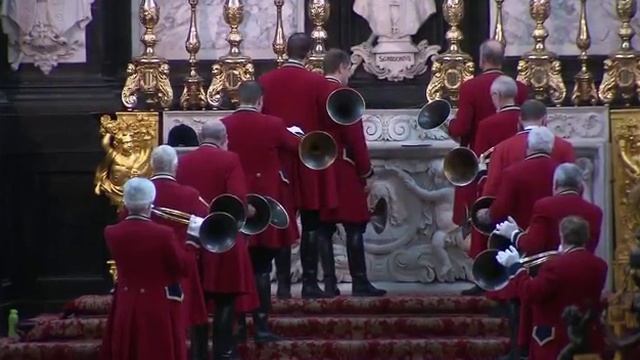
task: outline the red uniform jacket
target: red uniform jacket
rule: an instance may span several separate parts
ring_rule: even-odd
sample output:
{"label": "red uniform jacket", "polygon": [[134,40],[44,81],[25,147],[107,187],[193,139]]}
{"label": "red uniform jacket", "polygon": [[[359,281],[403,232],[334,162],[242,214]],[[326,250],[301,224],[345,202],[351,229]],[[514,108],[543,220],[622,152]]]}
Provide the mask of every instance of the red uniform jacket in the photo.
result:
{"label": "red uniform jacket", "polygon": [[601,296],[607,276],[607,263],[583,248],[573,248],[543,264],[540,268],[537,276],[532,278],[523,269],[510,281],[518,290],[519,296],[527,301],[532,307],[533,330],[530,334],[531,338],[529,353],[529,359],[534,360],[556,359],[561,351],[570,342],[566,332],[567,326],[562,319],[562,314],[565,308],[572,305],[577,306],[583,314],[590,309],[596,313],[590,327],[587,342],[591,348],[592,352],[601,353],[603,349],[603,337],[599,323],[599,313],[601,309]]}
{"label": "red uniform jacket", "polygon": [[169,360],[186,359],[186,334],[184,324],[180,291],[170,292],[167,287],[174,284],[188,273],[188,257],[183,247],[177,246],[174,231],[169,227],[155,223],[144,217],[130,216],[116,225],[107,226],[104,233],[108,248],[118,267],[118,279],[108,327],[103,340],[102,355],[103,359],[165,359]]}
{"label": "red uniform jacket", "polygon": [[481,121],[478,127],[475,145],[478,156],[484,153],[501,142],[517,134],[520,129],[520,108],[516,106],[508,106],[501,109],[496,113]]}
{"label": "red uniform jacket", "polygon": [[569,191],[552,196],[539,199],[534,205],[531,220],[526,231],[519,234],[515,237],[516,246],[520,251],[530,255],[557,249],[560,243],[559,224],[565,217],[572,216],[579,216],[586,220],[589,224],[591,236],[589,241],[586,246],[587,250],[593,253],[596,249],[599,241],[603,214],[601,209],[597,206],[585,200],[577,192]]}
{"label": "red uniform jacket", "polygon": [[[244,174],[237,155],[231,152],[223,150],[212,144],[202,144],[199,148],[180,157],[177,175],[178,182],[196,188],[208,204],[216,197],[223,194],[232,194],[245,201],[247,192]],[[252,268],[244,236],[239,233],[235,247],[226,252],[218,254],[203,250],[201,252],[201,272],[204,291],[210,293],[220,293],[243,294],[255,292],[255,286]]]}
{"label": "red uniform jacket", "polygon": [[[523,160],[526,156],[527,143],[528,137],[528,130],[524,130],[496,146],[491,156],[491,160],[489,163],[487,178],[483,188],[483,195],[488,196],[495,196],[501,184],[502,171],[511,165]],[[575,152],[571,143],[556,136],[551,155],[551,157],[559,163],[571,162],[575,162]]]}
{"label": "red uniform jacket", "polygon": [[534,154],[529,156],[523,161],[513,165],[502,172],[502,177],[501,186],[495,200],[490,208],[490,216],[493,222],[497,222],[506,220],[508,216],[512,216],[520,226],[527,227],[530,221],[533,205],[537,200],[547,196],[551,196],[553,191],[553,175],[558,163],[547,154]]}
{"label": "red uniform jacket", "polygon": [[[338,206],[332,209],[322,209],[321,214],[322,221],[334,223],[368,223],[370,216],[365,189],[367,178],[373,175],[373,171],[361,121],[351,125],[347,126],[335,124],[326,113],[323,122],[326,131],[332,134],[338,146],[339,155],[334,164],[335,182],[339,184],[337,188],[338,200]],[[324,96],[326,100],[331,92],[343,87],[339,80],[332,77],[327,77],[325,87]]]}
{"label": "red uniform jacket", "polygon": [[[322,94],[325,87],[325,79],[320,75],[306,70],[302,64],[295,61],[289,61],[280,68],[262,75],[258,80],[264,91],[264,98],[263,113],[281,118],[287,127],[294,126],[300,127],[305,134],[314,131],[321,130],[320,122],[326,111],[326,105],[323,101]],[[337,196],[335,187],[328,180],[334,179],[330,169],[319,171],[308,169],[301,163],[297,154],[281,153],[285,175],[292,183],[293,190],[296,207],[306,210],[319,210],[323,208],[334,208],[337,204]]]}
{"label": "red uniform jacket", "polygon": [[[298,137],[289,132],[280,118],[262,114],[251,108],[243,108],[222,120],[226,127],[229,141],[229,150],[238,154],[244,171],[249,192],[271,197],[281,203],[283,199],[281,188],[284,180],[281,175],[282,169],[279,153],[284,152],[296,154],[299,141]],[[292,245],[296,241],[295,237],[288,236],[291,232],[270,227],[263,232],[249,238],[249,246],[257,246],[275,248]],[[290,226],[295,226],[295,218],[290,218]],[[285,201],[283,205],[290,205]]]}

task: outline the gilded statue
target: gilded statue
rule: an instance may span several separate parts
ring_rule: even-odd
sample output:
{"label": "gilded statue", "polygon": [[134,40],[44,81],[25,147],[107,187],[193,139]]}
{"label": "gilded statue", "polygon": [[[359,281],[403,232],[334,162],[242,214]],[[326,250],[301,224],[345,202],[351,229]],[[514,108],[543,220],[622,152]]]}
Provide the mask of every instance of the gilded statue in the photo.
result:
{"label": "gilded statue", "polygon": [[149,161],[151,152],[157,141],[158,113],[118,113],[115,121],[108,115],[103,115],[100,120],[101,124],[100,132],[102,136],[102,146],[106,153],[105,158],[96,170],[94,184],[94,191],[96,195],[104,194],[110,199],[112,204],[120,206],[122,202],[123,190],[123,185],[129,178],[137,176],[149,176],[151,172]]}

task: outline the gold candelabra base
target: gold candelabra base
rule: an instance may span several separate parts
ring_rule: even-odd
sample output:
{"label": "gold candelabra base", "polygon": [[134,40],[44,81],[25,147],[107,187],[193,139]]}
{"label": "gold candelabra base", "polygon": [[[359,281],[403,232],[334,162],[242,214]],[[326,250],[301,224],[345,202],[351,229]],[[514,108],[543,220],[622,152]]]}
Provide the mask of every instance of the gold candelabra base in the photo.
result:
{"label": "gold candelabra base", "polygon": [[206,96],[203,85],[203,79],[197,75],[189,75],[185,80],[184,84],[184,88],[180,98],[180,105],[183,110],[205,110],[207,103]]}
{"label": "gold candelabra base", "polygon": [[571,99],[572,103],[577,106],[580,105],[596,105],[598,101],[598,94],[593,77],[591,73],[582,69],[579,73],[575,75],[574,80],[575,81]]}
{"label": "gold candelabra base", "polygon": [[310,55],[307,60],[305,66],[307,69],[314,72],[322,75],[324,74],[323,67],[324,59],[324,55]]}
{"label": "gold candelabra base", "polygon": [[427,87],[426,94],[428,101],[432,101],[438,99],[446,99],[457,105],[461,83],[474,77],[475,65],[470,55],[463,53],[444,53],[436,57],[433,62],[432,69],[432,77]]}
{"label": "gold candelabra base", "polygon": [[599,92],[600,99],[606,104],[612,104],[619,96],[626,106],[630,105],[637,92],[640,88],[640,58],[636,52],[629,52],[627,53],[618,53],[604,61],[604,70],[603,79],[600,85]]}
{"label": "gold candelabra base", "polygon": [[560,61],[556,58],[555,54],[548,52],[531,52],[524,55],[518,64],[518,71],[517,80],[527,85],[531,90],[537,100],[544,101],[551,101],[555,106],[560,106],[565,98],[567,91],[561,75],[562,68]]}
{"label": "gold candelabra base", "polygon": [[169,66],[166,60],[152,56],[142,56],[127,65],[127,77],[121,95],[122,104],[129,110],[135,110],[138,106],[138,97],[141,96],[145,99],[145,106],[140,107],[144,109],[149,110],[169,109],[173,100],[173,91],[170,83],[169,74]]}
{"label": "gold candelabra base", "polygon": [[245,81],[253,80],[255,75],[254,67],[250,57],[242,56],[226,56],[219,59],[220,61],[212,66],[212,82],[206,94],[207,102],[215,109],[220,109],[224,95],[226,95],[234,106],[237,106],[239,102],[237,91],[238,87]]}
{"label": "gold candelabra base", "polygon": [[117,282],[118,276],[116,264],[114,260],[109,260],[105,263],[109,266],[109,274],[111,275],[113,283],[115,284]]}

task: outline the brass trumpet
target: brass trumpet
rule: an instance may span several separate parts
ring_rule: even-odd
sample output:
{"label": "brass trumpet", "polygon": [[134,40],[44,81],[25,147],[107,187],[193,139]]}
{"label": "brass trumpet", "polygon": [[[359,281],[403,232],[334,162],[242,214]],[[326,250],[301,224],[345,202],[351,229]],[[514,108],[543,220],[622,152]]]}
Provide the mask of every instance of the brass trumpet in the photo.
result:
{"label": "brass trumpet", "polygon": [[229,214],[236,220],[239,231],[247,235],[256,235],[266,230],[270,225],[278,229],[286,229],[289,225],[289,217],[284,207],[277,201],[271,197],[252,194],[247,194],[247,204],[252,206],[255,210],[255,214],[251,218],[247,217],[244,203],[236,195],[224,194],[214,198],[210,205],[210,212],[224,212]]}
{"label": "brass trumpet", "polygon": [[340,88],[333,91],[329,96],[326,102],[326,111],[331,119],[338,124],[347,126],[355,123],[363,117],[366,107],[365,101],[361,94],[355,90],[350,88]]}
{"label": "brass trumpet", "polygon": [[496,223],[486,224],[479,221],[477,214],[482,209],[489,209],[495,200],[495,197],[489,196],[484,196],[477,199],[474,203],[469,211],[469,216],[471,224],[477,231],[485,235],[489,236],[494,230],[497,224]]}
{"label": "brass trumpet", "polygon": [[425,130],[432,130],[444,126],[443,130],[448,134],[448,129],[446,129],[446,123],[450,116],[452,108],[449,102],[441,99],[437,99],[426,104],[422,107],[417,117],[417,123],[419,127]]}
{"label": "brass trumpet", "polygon": [[[495,249],[488,249],[477,255],[473,263],[472,269],[472,273],[476,283],[480,287],[485,290],[490,291],[500,290],[508,284],[510,275],[507,268],[500,264],[496,258],[499,250]],[[520,259],[520,263],[524,267],[528,269],[538,266],[555,256],[561,253],[555,250],[546,252]]]}
{"label": "brass trumpet", "polygon": [[492,148],[477,157],[474,151],[466,147],[459,146],[448,152],[444,159],[444,173],[446,178],[455,186],[465,186],[477,180],[482,176],[486,175],[489,160],[494,148]]}
{"label": "brass trumpet", "polygon": [[235,244],[238,231],[237,223],[233,217],[227,213],[219,212],[214,212],[203,218],[180,211],[168,208],[158,207],[153,207],[151,211],[157,216],[167,220],[177,222],[188,226],[187,232],[192,235],[198,238],[202,247],[213,253],[223,253],[230,250]]}
{"label": "brass trumpet", "polygon": [[338,147],[336,142],[332,136],[328,133],[323,131],[313,131],[303,136],[299,144],[298,152],[301,162],[307,167],[313,170],[323,170],[331,166],[338,156]]}

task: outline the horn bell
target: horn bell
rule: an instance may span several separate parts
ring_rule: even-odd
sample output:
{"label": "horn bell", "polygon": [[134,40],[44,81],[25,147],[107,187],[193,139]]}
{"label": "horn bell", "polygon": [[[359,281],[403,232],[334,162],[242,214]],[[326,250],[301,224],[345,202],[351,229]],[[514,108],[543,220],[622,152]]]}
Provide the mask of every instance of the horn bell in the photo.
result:
{"label": "horn bell", "polygon": [[237,228],[239,229],[243,227],[247,219],[246,210],[245,206],[242,200],[236,196],[231,194],[222,194],[213,199],[209,207],[209,212],[212,213],[219,212],[226,213],[233,217],[237,222]]}
{"label": "horn bell", "polygon": [[277,229],[287,229],[290,223],[288,214],[286,210],[283,205],[276,200],[269,196],[265,196],[265,198],[269,204],[271,211],[271,220],[270,225]]}
{"label": "horn bell", "polygon": [[466,147],[458,147],[449,151],[444,157],[443,168],[444,174],[451,184],[455,186],[465,186],[473,182],[477,177],[480,171],[479,160],[473,151]]}
{"label": "horn bell", "polygon": [[417,118],[417,122],[419,127],[425,130],[431,130],[439,127],[445,123],[450,116],[452,110],[451,105],[448,101],[442,99],[438,99],[428,103],[421,108]]}
{"label": "horn bell", "polygon": [[387,224],[388,214],[388,204],[385,198],[380,198],[377,202],[371,214],[371,218],[370,222],[376,234],[381,234],[385,229]]}
{"label": "horn bell", "polygon": [[489,224],[484,224],[479,221],[477,215],[480,209],[486,209],[490,208],[492,204],[495,200],[495,197],[489,196],[484,196],[477,199],[471,207],[470,212],[470,220],[472,225],[476,230],[485,235],[489,236],[494,230],[496,225],[495,223]]}
{"label": "horn bell", "polygon": [[252,206],[255,210],[255,214],[251,217],[248,217],[240,230],[243,234],[250,235],[255,235],[260,233],[267,229],[271,221],[271,208],[269,202],[262,196],[255,194],[249,194],[247,197],[247,204]]}
{"label": "horn bell", "polygon": [[315,170],[323,170],[329,167],[337,159],[338,148],[334,138],[329,133],[321,131],[314,131],[304,135],[300,142],[298,150],[300,159],[303,164],[310,169]]}
{"label": "horn bell", "polygon": [[508,269],[503,266],[497,261],[496,257],[499,251],[496,249],[488,249],[477,255],[473,263],[472,270],[472,274],[475,281],[478,286],[485,290],[490,291],[499,290],[507,285],[509,278]]}
{"label": "horn bell", "polygon": [[238,232],[237,220],[228,213],[214,212],[207,216],[201,223],[199,231],[199,240],[201,245],[208,251],[214,253],[223,253],[228,251],[235,245]]}
{"label": "horn bell", "polygon": [[365,112],[366,105],[364,99],[359,92],[350,88],[341,88],[333,91],[329,96],[326,102],[326,110],[330,118],[337,124],[347,126],[355,123],[362,118]]}

